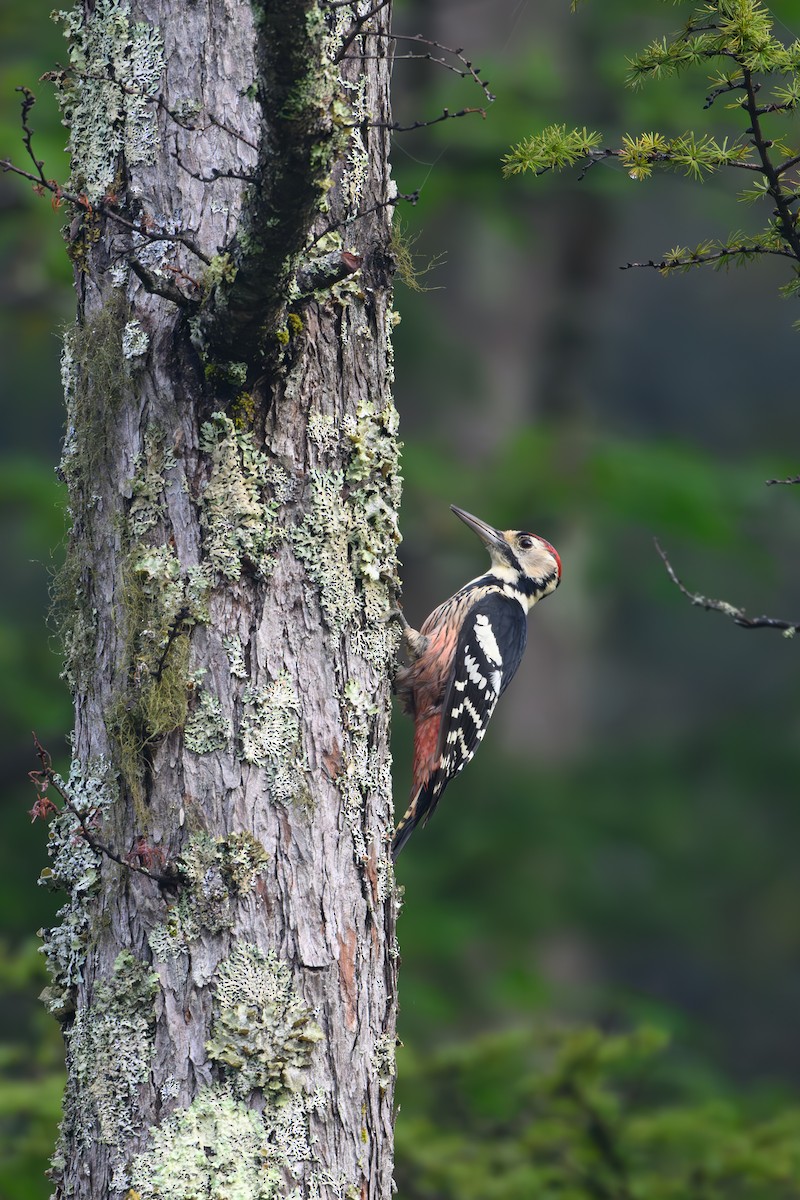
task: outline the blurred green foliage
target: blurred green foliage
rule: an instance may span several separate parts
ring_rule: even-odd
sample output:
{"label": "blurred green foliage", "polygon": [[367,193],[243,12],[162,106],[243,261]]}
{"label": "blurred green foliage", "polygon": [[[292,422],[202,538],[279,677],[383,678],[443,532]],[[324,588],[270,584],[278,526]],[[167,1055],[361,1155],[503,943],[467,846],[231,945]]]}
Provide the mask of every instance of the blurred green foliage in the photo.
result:
{"label": "blurred green foliage", "polygon": [[13,951],[7,941],[0,943],[0,989],[5,1017],[0,1044],[0,1069],[3,1073],[0,1088],[0,1194],[7,1200],[36,1200],[48,1194],[43,1172],[53,1148],[55,1127],[60,1115],[60,1102],[65,1078],[60,1030],[41,1005],[33,1007],[29,999],[46,985],[46,971],[36,943],[28,940]]}
{"label": "blurred green foliage", "polygon": [[758,1117],[758,1105],[713,1098],[687,1103],[658,1058],[665,1042],[661,1032],[645,1027],[630,1035],[607,1035],[595,1029],[515,1031],[485,1037],[423,1057],[401,1053],[404,1095],[414,1114],[397,1122],[398,1190],[404,1200],[678,1200],[791,1200],[800,1196],[800,1107],[785,1108],[778,1117]]}

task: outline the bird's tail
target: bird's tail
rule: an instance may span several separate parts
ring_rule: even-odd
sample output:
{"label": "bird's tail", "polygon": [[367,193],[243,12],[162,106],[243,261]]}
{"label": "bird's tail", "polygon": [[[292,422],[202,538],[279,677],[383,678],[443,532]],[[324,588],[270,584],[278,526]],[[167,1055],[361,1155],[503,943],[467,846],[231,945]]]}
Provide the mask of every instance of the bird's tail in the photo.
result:
{"label": "bird's tail", "polygon": [[392,845],[392,857],[394,862],[414,830],[420,824],[425,825],[434,809],[441,793],[441,787],[437,787],[437,781],[429,779],[427,783],[417,788],[405,813],[396,828]]}
{"label": "bird's tail", "polygon": [[415,828],[418,820],[417,811],[418,793],[412,801],[396,828],[392,844],[392,859],[395,861]]}

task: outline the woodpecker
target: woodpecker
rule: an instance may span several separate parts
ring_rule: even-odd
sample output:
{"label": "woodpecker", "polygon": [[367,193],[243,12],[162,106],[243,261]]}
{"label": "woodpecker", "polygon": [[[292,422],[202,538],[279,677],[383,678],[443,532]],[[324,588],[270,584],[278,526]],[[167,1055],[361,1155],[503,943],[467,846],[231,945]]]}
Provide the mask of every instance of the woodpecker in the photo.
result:
{"label": "woodpecker", "polygon": [[453,505],[451,511],[477,534],[490,553],[491,569],[465,585],[430,614],[418,632],[399,614],[410,664],[399,669],[394,686],[402,706],[415,720],[413,777],[410,804],[395,832],[392,857],[396,858],[417,825],[427,823],[449,781],[470,761],[485,733],[499,696],[506,690],[522,659],[527,639],[527,613],[540,600],[554,591],[561,581],[561,559],[551,544],[540,537],[525,531],[500,531]]}

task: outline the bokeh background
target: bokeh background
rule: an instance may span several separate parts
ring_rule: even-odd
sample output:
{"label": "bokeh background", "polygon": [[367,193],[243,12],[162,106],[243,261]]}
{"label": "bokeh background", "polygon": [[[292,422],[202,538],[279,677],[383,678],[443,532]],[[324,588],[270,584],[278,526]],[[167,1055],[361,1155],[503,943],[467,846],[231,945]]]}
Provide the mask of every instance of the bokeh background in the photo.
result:
{"label": "bokeh background", "polygon": [[[428,829],[415,835],[398,866],[403,886],[397,1178],[402,1198],[550,1196],[538,1183],[525,1112],[553,1053],[540,1040],[591,1025],[611,1036],[647,1024],[671,1035],[659,1067],[662,1102],[721,1106],[743,1125],[796,1111],[800,1079],[799,644],[692,608],[670,583],[652,545],[657,534],[687,585],[759,612],[800,620],[800,489],[765,487],[764,480],[800,472],[797,311],[777,294],[786,270],[768,261],[731,273],[706,271],[668,278],[619,265],[760,223],[762,215],[736,205],[737,176],[696,185],[672,176],[634,184],[615,164],[600,164],[587,175],[502,180],[499,161],[510,145],[553,120],[601,129],[612,144],[625,130],[705,128],[703,78],[689,76],[635,93],[624,89],[625,57],[682,20],[669,5],[597,0],[571,14],[566,0],[406,0],[396,6],[396,30],[465,49],[498,98],[488,111],[395,137],[394,170],[401,192],[421,191],[418,205],[397,210],[418,273],[416,286],[397,289],[396,395],[405,443],[402,557],[406,612],[413,623],[484,566],[483,550],[447,509],[454,502],[499,526],[533,528],[557,545],[565,565],[562,589],[532,614],[527,656],[473,765],[449,790]],[[0,175],[0,553],[0,1069],[0,1194],[12,1200],[43,1200],[50,1190],[42,1175],[58,1116],[61,1035],[36,1003],[43,982],[33,932],[54,919],[55,898],[36,887],[47,835],[28,821],[32,729],[66,761],[71,709],[46,619],[49,579],[63,540],[62,496],[54,475],[62,427],[58,331],[71,315],[70,273],[58,230],[65,218],[11,175]],[[0,154],[23,161],[15,86],[31,85],[39,97],[33,122],[48,175],[65,177],[64,133],[43,74],[65,55],[45,0],[5,0],[0,13]],[[485,102],[476,85],[430,63],[397,58],[394,115],[406,123]],[[395,723],[396,803],[403,810],[409,782],[410,727],[402,716]],[[800,0],[775,0],[776,31],[788,41],[800,36]],[[720,107],[709,127],[730,132],[737,117]]]}

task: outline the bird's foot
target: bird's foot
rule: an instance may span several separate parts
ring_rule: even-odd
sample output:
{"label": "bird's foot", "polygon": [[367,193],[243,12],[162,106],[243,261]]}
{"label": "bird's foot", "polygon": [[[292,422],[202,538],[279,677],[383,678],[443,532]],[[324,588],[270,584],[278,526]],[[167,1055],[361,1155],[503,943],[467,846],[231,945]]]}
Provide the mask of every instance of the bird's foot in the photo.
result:
{"label": "bird's foot", "polygon": [[396,603],[380,617],[377,619],[382,623],[388,623],[391,621],[398,621],[404,632],[411,628],[402,610]]}

